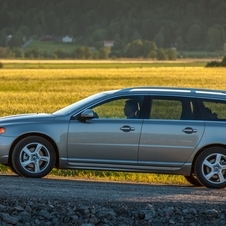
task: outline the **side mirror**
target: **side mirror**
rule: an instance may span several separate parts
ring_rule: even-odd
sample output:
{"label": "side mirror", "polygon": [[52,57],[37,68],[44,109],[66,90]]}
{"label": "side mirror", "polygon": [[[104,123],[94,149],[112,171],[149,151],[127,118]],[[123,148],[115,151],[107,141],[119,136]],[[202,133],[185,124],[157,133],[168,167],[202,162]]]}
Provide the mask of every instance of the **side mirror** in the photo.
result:
{"label": "side mirror", "polygon": [[80,121],[85,122],[87,122],[85,121],[91,119],[95,117],[95,115],[94,111],[90,109],[85,109],[87,110],[84,110],[78,118]]}

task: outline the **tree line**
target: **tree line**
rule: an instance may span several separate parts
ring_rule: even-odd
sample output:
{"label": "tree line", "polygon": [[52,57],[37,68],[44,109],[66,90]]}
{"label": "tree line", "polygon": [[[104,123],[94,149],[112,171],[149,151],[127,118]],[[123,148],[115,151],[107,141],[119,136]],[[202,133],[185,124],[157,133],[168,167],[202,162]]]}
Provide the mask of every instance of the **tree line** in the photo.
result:
{"label": "tree line", "polygon": [[[101,59],[116,58],[115,52],[111,51],[111,47],[101,48],[97,50],[91,48],[87,46],[79,46],[79,47],[69,52],[61,49],[56,50],[51,54],[46,51],[41,52],[39,48],[32,49],[23,51],[21,48],[15,47],[14,48],[0,47],[0,58],[20,58],[39,59],[43,58],[44,59],[69,59],[67,58],[74,59]],[[177,60],[177,53],[174,49],[170,48],[168,49],[158,48],[154,42],[148,41],[136,40],[131,43],[127,44],[125,48],[121,57],[132,58],[148,58],[160,60]]]}
{"label": "tree line", "polygon": [[[30,38],[38,39],[46,35],[63,36],[71,36],[79,46],[92,47],[102,51],[103,44],[103,40],[114,40],[114,46],[110,49],[113,56],[120,57],[131,55],[131,44],[135,50],[134,41],[143,42],[147,41],[154,42],[159,50],[164,50],[167,54],[168,50],[173,48],[179,51],[220,51],[226,49],[226,1],[222,0],[166,0],[143,0],[139,1],[135,0],[71,0],[64,1],[58,0],[38,0],[25,0],[21,1],[15,0],[0,0],[0,46],[13,48],[19,47]],[[137,48],[137,55],[141,55],[141,48]],[[93,57],[98,56],[94,52]],[[8,40],[10,34],[12,38]]]}

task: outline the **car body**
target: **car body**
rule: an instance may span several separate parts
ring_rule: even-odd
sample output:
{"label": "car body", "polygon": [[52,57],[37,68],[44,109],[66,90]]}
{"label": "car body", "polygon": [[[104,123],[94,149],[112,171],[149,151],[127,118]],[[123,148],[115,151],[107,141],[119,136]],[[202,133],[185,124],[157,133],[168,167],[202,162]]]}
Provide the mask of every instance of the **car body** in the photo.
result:
{"label": "car body", "polygon": [[[74,169],[107,170],[182,175],[192,184],[198,186],[205,186],[211,188],[224,188],[226,184],[226,92],[219,90],[164,87],[134,87],[118,90],[113,90],[99,93],[86,98],[51,114],[28,114],[0,117],[0,163],[7,165],[17,174],[21,176],[38,178],[46,176],[55,167],[61,169]],[[124,105],[127,100],[134,100],[138,105],[136,118],[125,118]]]}

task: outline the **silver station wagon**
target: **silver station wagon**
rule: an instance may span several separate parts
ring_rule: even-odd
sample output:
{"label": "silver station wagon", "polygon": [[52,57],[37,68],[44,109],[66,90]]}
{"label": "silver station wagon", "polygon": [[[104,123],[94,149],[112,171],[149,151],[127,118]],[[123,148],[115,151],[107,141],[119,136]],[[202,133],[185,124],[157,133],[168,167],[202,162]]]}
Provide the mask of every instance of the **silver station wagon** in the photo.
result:
{"label": "silver station wagon", "polygon": [[134,172],[166,174],[183,175],[187,181],[196,186],[205,186],[211,188],[224,188],[226,184],[226,91],[213,90],[161,87],[135,87],[119,90],[108,91],[96,94],[75,103],[51,114],[29,114],[0,117],[0,163],[7,165],[19,176],[37,178],[46,176],[55,167],[61,169],[74,169],[107,170]]}

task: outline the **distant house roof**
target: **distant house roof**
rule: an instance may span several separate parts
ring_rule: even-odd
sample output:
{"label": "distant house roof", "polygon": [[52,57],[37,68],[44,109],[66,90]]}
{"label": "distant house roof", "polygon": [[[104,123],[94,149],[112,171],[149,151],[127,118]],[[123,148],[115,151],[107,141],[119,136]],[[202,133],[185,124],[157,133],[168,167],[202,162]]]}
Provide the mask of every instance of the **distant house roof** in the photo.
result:
{"label": "distant house roof", "polygon": [[42,37],[41,36],[40,41],[52,41],[52,39],[53,39],[51,35],[46,35]]}
{"label": "distant house roof", "polygon": [[114,45],[114,41],[112,40],[105,40],[103,41],[104,47],[113,47]]}
{"label": "distant house roof", "polygon": [[62,42],[73,42],[73,38],[68,36],[66,36],[62,38]]}

